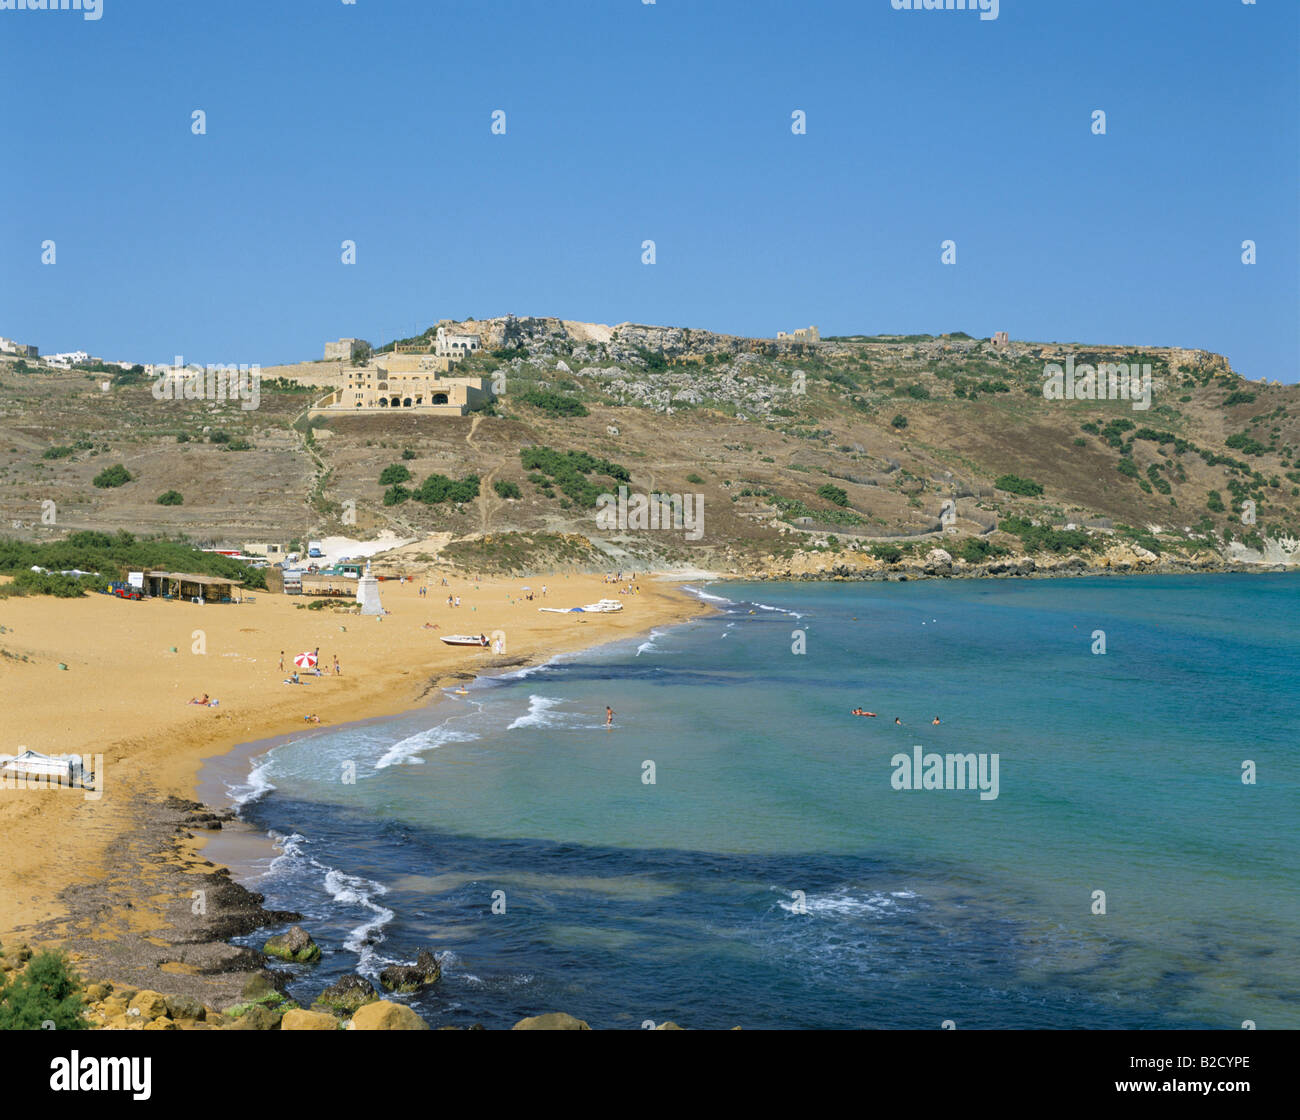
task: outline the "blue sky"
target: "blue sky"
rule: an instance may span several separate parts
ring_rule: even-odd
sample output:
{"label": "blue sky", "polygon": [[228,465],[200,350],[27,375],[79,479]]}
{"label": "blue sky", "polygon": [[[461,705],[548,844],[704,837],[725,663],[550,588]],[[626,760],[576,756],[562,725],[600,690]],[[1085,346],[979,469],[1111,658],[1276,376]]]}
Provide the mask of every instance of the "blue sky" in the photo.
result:
{"label": "blue sky", "polygon": [[[665,323],[762,336],[815,322],[824,334],[964,331],[1042,340],[1190,346],[1225,353],[1244,376],[1300,381],[1300,82],[1300,4],[1293,0],[1002,0],[996,21],[967,12],[894,11],[889,0],[657,0],[475,2],[295,0],[105,0],[97,22],[74,12],[0,11],[0,138],[8,155],[0,220],[0,332],[52,351],[81,348],[109,359],[263,363],[319,357],[325,339],[354,334],[380,343],[450,317],[536,314],[605,322]],[[1092,110],[1107,111],[1107,136],[1091,134]],[[957,242],[957,265],[940,264],[942,240]],[[1257,241],[1258,264],[1240,263],[1244,239]],[[192,110],[207,113],[207,135],[191,133]],[[793,110],[807,112],[807,135],[791,133]],[[339,262],[344,239],[356,241],[356,264]],[[56,241],[57,264],[40,263],[44,240]],[[506,110],[506,135],[489,130],[495,109]],[[656,241],[657,263],[641,264],[644,239]]]}

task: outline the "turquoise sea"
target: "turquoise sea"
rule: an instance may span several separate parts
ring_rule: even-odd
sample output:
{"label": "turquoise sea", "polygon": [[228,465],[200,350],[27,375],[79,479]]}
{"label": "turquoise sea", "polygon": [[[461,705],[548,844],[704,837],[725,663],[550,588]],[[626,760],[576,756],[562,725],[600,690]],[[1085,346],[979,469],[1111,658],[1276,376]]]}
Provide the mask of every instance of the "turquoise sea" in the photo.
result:
{"label": "turquoise sea", "polygon": [[[562,1009],[605,1029],[673,1020],[688,1028],[1002,1028],[1300,1028],[1300,699],[1300,579],[1292,575],[1208,576],[837,584],[714,584],[695,588],[719,613],[635,641],[616,643],[498,679],[399,718],[315,731],[275,746],[230,790],[244,817],[274,836],[276,856],[242,868],[242,877],[274,906],[299,910],[326,953],[322,964],[298,970],[290,992],[306,1000],[345,971],[370,975],[428,945],[443,957],[443,981],[412,1003],[430,1022],[508,1026],[524,1015]],[[969,789],[896,789],[894,757],[924,753],[997,756],[997,797]]]}

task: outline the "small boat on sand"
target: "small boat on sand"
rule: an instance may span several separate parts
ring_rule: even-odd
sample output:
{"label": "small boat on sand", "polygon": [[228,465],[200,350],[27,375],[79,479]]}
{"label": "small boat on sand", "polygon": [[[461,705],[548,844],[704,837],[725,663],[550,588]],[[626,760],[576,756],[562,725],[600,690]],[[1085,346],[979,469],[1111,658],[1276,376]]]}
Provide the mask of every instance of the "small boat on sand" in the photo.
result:
{"label": "small boat on sand", "polygon": [[484,635],[447,635],[440,638],[443,643],[455,646],[469,646],[487,648],[489,644],[488,638]]}

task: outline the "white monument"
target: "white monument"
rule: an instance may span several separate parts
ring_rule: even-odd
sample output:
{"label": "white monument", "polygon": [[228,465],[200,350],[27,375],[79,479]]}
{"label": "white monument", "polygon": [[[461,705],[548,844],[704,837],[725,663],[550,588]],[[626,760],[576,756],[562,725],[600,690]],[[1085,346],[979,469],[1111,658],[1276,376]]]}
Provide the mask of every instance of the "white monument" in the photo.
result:
{"label": "white monument", "polygon": [[382,616],[384,612],[380,600],[378,584],[378,580],[371,575],[371,562],[367,561],[364,575],[358,579],[357,594],[357,602],[361,605],[361,615],[371,615]]}

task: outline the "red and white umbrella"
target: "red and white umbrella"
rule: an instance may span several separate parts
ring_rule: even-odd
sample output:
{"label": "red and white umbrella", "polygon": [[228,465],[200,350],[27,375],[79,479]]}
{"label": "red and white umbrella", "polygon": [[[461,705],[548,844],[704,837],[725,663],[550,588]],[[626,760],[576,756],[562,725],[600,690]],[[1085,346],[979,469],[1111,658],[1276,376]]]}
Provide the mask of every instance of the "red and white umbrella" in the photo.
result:
{"label": "red and white umbrella", "polygon": [[314,668],[317,664],[317,658],[314,652],[308,651],[297,655],[294,659],[295,666],[299,668]]}

